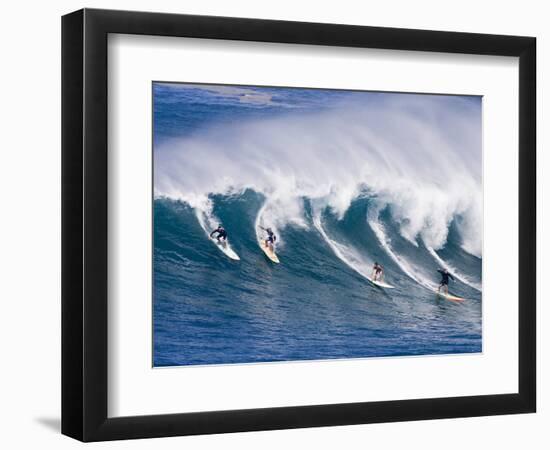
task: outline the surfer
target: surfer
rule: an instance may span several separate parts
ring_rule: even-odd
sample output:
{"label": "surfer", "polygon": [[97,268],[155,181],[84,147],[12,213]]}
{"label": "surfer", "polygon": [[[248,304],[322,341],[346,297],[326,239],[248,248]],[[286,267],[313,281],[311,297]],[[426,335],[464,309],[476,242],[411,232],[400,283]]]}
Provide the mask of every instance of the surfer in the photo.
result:
{"label": "surfer", "polygon": [[217,234],[217,241],[220,242],[223,240],[224,244],[227,239],[227,232],[222,225],[223,224],[219,224],[218,228],[217,228],[210,233],[210,237],[211,239],[216,232]]}
{"label": "surfer", "polygon": [[440,273],[442,278],[438,288],[438,293],[440,293],[442,286],[446,295],[450,294],[449,293],[448,291],[449,277],[455,282],[455,278],[449,273],[447,269],[438,269],[437,271]]}
{"label": "surfer", "polygon": [[261,226],[258,227],[265,231],[268,235],[266,239],[265,240],[265,245],[266,249],[268,247],[273,251],[275,240],[276,242],[276,236],[271,228],[265,228]]}
{"label": "surfer", "polygon": [[375,262],[373,268],[373,276],[372,274],[373,281],[381,281],[383,274],[383,267],[377,262]]}

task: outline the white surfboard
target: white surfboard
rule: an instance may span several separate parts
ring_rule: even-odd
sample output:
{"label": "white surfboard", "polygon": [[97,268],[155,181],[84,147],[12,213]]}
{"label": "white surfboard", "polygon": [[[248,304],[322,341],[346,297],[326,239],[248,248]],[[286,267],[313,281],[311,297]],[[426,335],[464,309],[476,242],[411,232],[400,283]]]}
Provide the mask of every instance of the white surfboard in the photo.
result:
{"label": "white surfboard", "polygon": [[374,280],[368,277],[366,278],[373,284],[379,287],[384,288],[391,289],[395,288],[395,287],[388,284],[383,281],[379,280]]}
{"label": "white surfboard", "polygon": [[270,247],[265,245],[265,240],[263,240],[259,239],[258,244],[262,250],[271,261],[277,264],[281,262],[280,261],[278,257],[274,251]]}
{"label": "white surfboard", "polygon": [[219,249],[227,256],[231,259],[234,260],[240,260],[240,258],[233,249],[232,249],[227,241],[219,241],[215,238],[210,238],[210,239],[216,246]]}
{"label": "white surfboard", "polygon": [[437,295],[451,301],[460,302],[462,302],[466,300],[466,299],[460,297],[454,296],[450,294],[446,294],[443,292],[439,292],[435,291]]}

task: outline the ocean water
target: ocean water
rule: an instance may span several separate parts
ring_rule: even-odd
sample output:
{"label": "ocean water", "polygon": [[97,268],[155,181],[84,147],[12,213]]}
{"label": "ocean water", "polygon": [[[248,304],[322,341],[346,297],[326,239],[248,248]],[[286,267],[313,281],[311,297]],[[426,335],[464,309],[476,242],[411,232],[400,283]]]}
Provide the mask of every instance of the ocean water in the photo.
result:
{"label": "ocean water", "polygon": [[[482,297],[481,102],[478,97],[453,97],[295,89],[213,86],[154,83],[154,285],[153,306],[154,366],[196,365],[481,352],[482,345],[481,301]],[[259,225],[273,227],[279,239],[276,248],[281,264],[272,264],[258,246]],[[221,222],[229,233],[229,245],[241,257],[238,262],[227,257],[206,235]],[[450,302],[432,292],[438,287],[440,267],[448,267],[457,280],[450,284],[450,293],[467,299],[463,302]],[[396,289],[380,289],[368,281],[375,260],[385,267],[385,280]]]}

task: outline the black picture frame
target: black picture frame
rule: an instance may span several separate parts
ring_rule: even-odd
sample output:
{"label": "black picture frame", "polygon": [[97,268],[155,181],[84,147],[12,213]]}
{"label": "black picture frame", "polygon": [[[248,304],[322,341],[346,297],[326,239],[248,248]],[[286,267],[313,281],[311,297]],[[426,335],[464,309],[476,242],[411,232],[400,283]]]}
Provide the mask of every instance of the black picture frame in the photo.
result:
{"label": "black picture frame", "polygon": [[[85,9],[62,17],[62,433],[83,441],[92,441],[356,424],[535,412],[536,404],[536,38],[525,37],[264,20]],[[301,44],[490,55],[514,56],[519,58],[519,293],[519,381],[518,392],[493,395],[287,407],[109,418],[107,414],[108,387],[107,328],[107,256],[108,252],[107,201],[107,38],[110,33]]]}

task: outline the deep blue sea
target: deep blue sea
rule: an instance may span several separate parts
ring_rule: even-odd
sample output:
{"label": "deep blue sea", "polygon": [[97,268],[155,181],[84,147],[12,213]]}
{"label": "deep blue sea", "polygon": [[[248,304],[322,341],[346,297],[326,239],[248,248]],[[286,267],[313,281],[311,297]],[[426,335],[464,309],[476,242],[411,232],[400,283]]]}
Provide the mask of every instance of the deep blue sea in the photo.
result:
{"label": "deep blue sea", "polygon": [[[154,366],[196,365],[481,352],[482,344],[481,295],[481,256],[474,248],[480,240],[479,205],[481,153],[474,148],[478,135],[468,140],[462,136],[480,127],[480,104],[476,98],[427,98],[424,115],[421,95],[400,104],[402,95],[297,89],[193,86],[157,83],[154,87],[154,156],[155,160],[153,325],[154,329]],[[273,227],[279,239],[276,251],[282,263],[274,265],[258,247],[259,225]],[[206,235],[221,222],[229,233],[229,244],[241,260],[230,260]],[[450,292],[467,300],[454,303],[433,293],[440,280],[437,268],[448,267],[456,279],[450,283]],[[383,290],[367,281],[374,260],[385,268],[385,281],[396,288]],[[437,165],[452,162],[457,159],[452,175]],[[467,122],[462,131],[456,129],[457,117]],[[432,151],[435,171],[428,170]]]}

